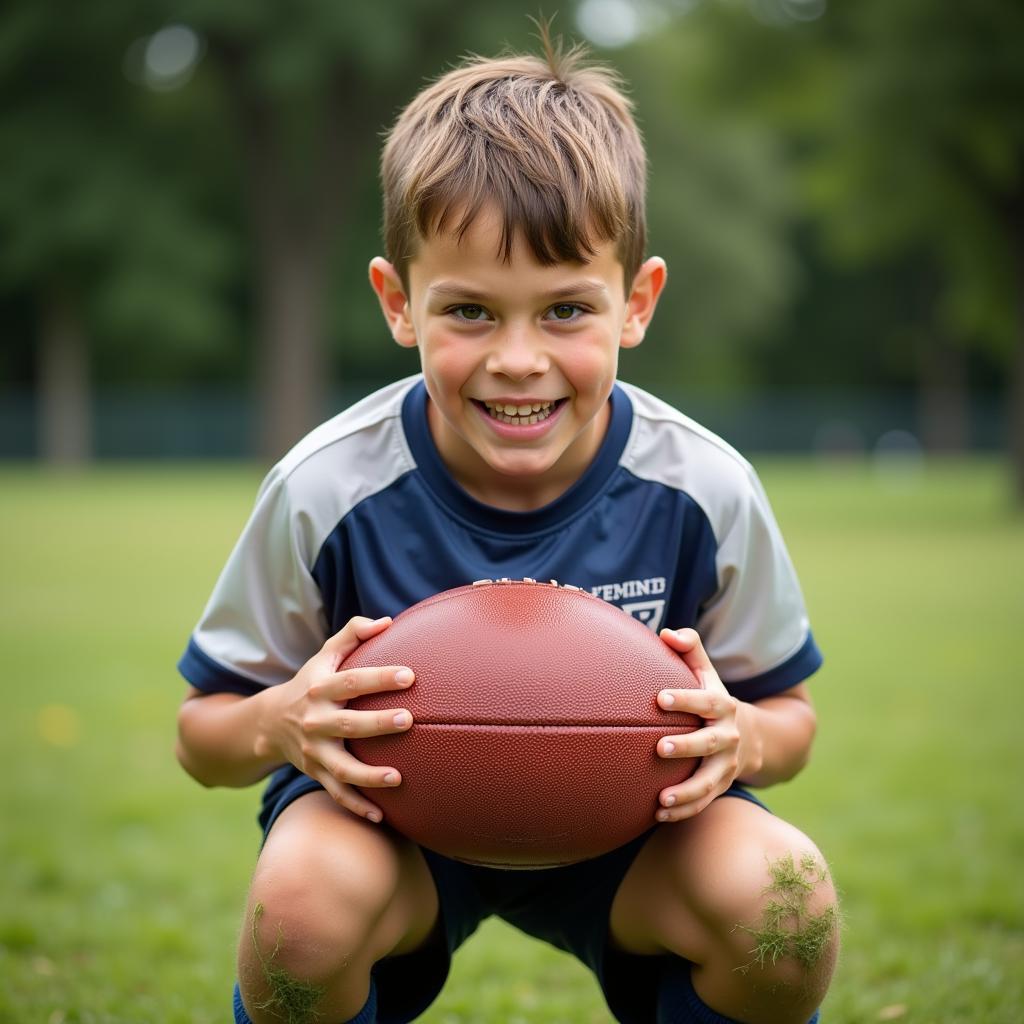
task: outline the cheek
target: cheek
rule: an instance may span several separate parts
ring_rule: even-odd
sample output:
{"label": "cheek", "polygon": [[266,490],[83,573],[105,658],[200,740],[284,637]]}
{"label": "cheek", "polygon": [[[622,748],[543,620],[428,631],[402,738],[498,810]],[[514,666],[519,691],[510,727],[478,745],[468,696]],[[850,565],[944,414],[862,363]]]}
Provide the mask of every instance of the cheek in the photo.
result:
{"label": "cheek", "polygon": [[590,340],[566,350],[560,362],[564,374],[571,382],[575,382],[580,390],[599,392],[609,391],[616,377],[618,353],[617,347],[608,343],[607,339],[602,338]]}
{"label": "cheek", "polygon": [[475,367],[476,361],[473,351],[463,343],[439,333],[428,335],[421,346],[421,359],[425,375],[447,391],[458,390],[471,375]]}

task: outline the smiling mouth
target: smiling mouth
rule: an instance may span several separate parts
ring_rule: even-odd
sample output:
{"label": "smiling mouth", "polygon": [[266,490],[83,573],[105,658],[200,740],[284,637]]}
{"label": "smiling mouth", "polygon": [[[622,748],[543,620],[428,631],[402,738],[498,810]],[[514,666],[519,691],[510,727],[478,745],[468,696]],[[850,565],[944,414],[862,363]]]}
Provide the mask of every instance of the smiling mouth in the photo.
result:
{"label": "smiling mouth", "polygon": [[563,398],[551,401],[515,404],[484,401],[476,401],[477,405],[483,408],[490,417],[505,424],[515,426],[524,426],[536,424],[548,418],[566,400]]}

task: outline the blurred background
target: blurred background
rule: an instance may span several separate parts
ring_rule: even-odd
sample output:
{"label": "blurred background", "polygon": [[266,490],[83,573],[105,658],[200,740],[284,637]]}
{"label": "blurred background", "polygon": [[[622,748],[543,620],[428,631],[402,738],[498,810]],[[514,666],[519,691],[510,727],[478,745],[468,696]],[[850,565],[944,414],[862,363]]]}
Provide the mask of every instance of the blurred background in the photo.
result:
{"label": "blurred background", "polygon": [[[107,0],[99,6],[52,0],[7,0],[0,19],[0,456],[66,465],[111,458],[278,457],[309,427],[382,383],[417,369],[416,357],[391,343],[366,282],[366,263],[381,250],[376,172],[382,134],[419,87],[466,53],[538,48],[532,6],[520,1],[396,0],[374,4],[300,0],[286,4],[232,0]],[[1024,495],[1024,7],[1000,0],[553,0],[541,9],[568,40],[583,41],[623,73],[649,147],[651,251],[667,259],[671,283],[646,344],[623,356],[621,375],[680,405],[745,451],[854,453],[914,459],[925,453],[1000,452]]]}

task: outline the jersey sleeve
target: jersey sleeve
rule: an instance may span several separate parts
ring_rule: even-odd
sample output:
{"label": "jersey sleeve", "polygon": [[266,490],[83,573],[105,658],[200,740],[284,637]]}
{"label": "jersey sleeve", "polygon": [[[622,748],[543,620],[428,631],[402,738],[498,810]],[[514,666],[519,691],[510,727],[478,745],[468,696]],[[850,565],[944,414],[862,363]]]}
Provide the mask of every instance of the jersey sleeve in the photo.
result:
{"label": "jersey sleeve", "polygon": [[715,558],[718,591],[703,605],[696,624],[708,654],[728,689],[740,699],[755,700],[792,687],[818,670],[823,659],[814,639],[797,575],[764,490],[753,470],[747,467],[745,483],[735,496],[729,516],[724,523]]}
{"label": "jersey sleeve", "polygon": [[262,483],[252,513],[215,586],[212,595],[178,665],[179,671],[194,687],[207,692],[223,691],[250,694],[287,680],[324,644],[328,628],[319,589],[310,572],[313,558],[302,515],[294,513],[285,476],[275,468]]}

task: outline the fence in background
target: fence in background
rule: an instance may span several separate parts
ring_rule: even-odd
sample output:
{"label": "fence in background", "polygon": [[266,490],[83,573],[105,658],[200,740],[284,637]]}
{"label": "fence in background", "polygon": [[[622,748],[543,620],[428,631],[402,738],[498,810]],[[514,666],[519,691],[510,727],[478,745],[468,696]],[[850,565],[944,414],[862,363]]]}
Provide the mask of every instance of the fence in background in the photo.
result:
{"label": "fence in background", "polygon": [[[919,444],[918,413],[913,397],[880,395],[817,395],[776,393],[744,397],[732,396],[715,399],[664,394],[667,400],[744,452],[802,453],[828,451],[856,453],[885,448],[913,448]],[[98,393],[93,404],[92,449],[100,459],[228,459],[252,457],[255,453],[256,411],[251,397],[240,391],[120,391]],[[33,459],[39,456],[38,402],[30,392],[0,392],[0,458]],[[967,448],[981,452],[1004,447],[1003,404],[992,397],[975,396],[971,402]],[[337,392],[323,419],[370,392],[375,385],[368,383]]]}

